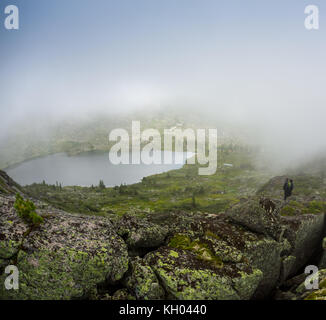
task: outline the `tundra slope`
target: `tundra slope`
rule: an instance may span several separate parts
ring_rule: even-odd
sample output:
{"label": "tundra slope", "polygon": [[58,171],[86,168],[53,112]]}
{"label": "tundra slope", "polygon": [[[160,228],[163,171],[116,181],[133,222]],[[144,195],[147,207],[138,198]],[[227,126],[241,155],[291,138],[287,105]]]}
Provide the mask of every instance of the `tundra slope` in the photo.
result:
{"label": "tundra slope", "polygon": [[[324,212],[309,213],[304,210],[288,216],[280,214],[283,208],[278,204],[274,213],[266,212],[259,204],[259,196],[246,197],[224,212],[208,213],[197,211],[170,211],[139,217],[126,214],[118,219],[107,216],[90,216],[68,213],[36,200],[37,211],[44,219],[44,223],[37,227],[29,226],[19,218],[13,206],[15,200],[14,193],[22,189],[1,171],[0,218],[0,253],[1,283],[5,280],[4,267],[10,264],[16,264],[20,272],[20,290],[6,290],[3,285],[0,290],[0,298],[5,299],[220,299],[260,299],[272,297],[277,293],[276,298],[323,298],[323,287],[319,291],[306,293],[304,288],[287,290],[288,281],[303,268],[321,247],[324,231]],[[271,180],[263,189],[272,191],[275,181]]]}

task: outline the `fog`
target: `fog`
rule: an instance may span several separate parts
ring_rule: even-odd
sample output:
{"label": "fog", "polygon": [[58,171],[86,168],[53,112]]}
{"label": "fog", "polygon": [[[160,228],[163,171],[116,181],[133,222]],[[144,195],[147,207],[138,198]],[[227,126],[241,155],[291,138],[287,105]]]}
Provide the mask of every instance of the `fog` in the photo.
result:
{"label": "fog", "polygon": [[[155,4],[139,0],[138,7],[129,0],[123,6],[116,1],[98,1],[96,12],[92,11],[90,1],[72,2],[67,10],[61,11],[60,3],[47,5],[35,0],[28,9],[20,0],[22,27],[16,34],[1,30],[0,34],[3,45],[0,56],[2,74],[0,102],[1,114],[0,145],[4,145],[17,130],[34,130],[37,135],[48,135],[47,129],[67,119],[78,121],[100,114],[112,117],[128,115],[138,111],[143,113],[154,114],[159,110],[169,114],[171,110],[181,116],[198,115],[198,119],[233,129],[237,127],[246,133],[246,141],[251,144],[258,144],[264,147],[266,158],[277,167],[282,168],[295,165],[326,150],[325,102],[326,60],[325,29],[308,31],[303,27],[305,1],[289,1],[286,6],[280,1],[275,1],[271,4],[258,4],[254,1],[249,1],[245,8],[243,2],[209,1],[203,6],[194,1],[176,3],[171,1],[162,1]],[[74,6],[79,6],[80,11],[70,11]],[[320,20],[326,16],[322,11]],[[43,19],[32,19],[40,15]]]}

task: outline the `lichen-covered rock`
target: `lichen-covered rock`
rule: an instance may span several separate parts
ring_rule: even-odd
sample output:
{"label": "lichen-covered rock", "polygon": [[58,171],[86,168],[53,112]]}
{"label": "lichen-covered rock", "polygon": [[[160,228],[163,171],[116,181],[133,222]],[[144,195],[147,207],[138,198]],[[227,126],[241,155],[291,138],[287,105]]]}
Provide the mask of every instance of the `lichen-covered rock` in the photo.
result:
{"label": "lichen-covered rock", "polygon": [[[326,300],[326,269],[321,269],[323,270],[319,270],[317,274],[311,279],[313,281],[317,276],[318,278],[318,289],[314,290],[306,290],[300,297],[300,299],[309,300]],[[300,286],[300,287],[304,287],[304,283]]]}
{"label": "lichen-covered rock", "polygon": [[[281,300],[326,300],[326,269],[319,269],[316,273],[308,275],[303,273],[285,282],[284,286],[286,290],[284,291],[278,290],[276,297]],[[313,285],[317,284],[317,288],[312,288],[307,287],[308,284]],[[309,275],[309,279],[307,278]]]}
{"label": "lichen-covered rock", "polygon": [[124,238],[128,246],[131,250],[135,250],[145,248],[154,248],[159,246],[163,244],[168,232],[168,228],[164,226],[157,225],[150,222],[145,219],[140,219],[129,215],[125,215],[117,222],[117,233]]}
{"label": "lichen-covered rock", "polygon": [[254,297],[259,300],[268,296],[277,283],[279,279],[281,267],[281,253],[283,249],[282,243],[277,242],[272,239],[264,238],[257,241],[246,242],[246,246],[244,251],[246,256],[248,257],[253,268],[256,268],[262,271],[263,277],[256,291]]}
{"label": "lichen-covered rock", "polygon": [[27,225],[23,221],[14,211],[13,207],[14,201],[13,197],[7,196],[9,197],[1,197],[2,202],[3,204],[0,208],[0,258],[9,259],[16,255],[21,245],[25,235],[29,229]]}
{"label": "lichen-covered rock", "polygon": [[170,299],[183,299],[187,300],[192,299],[203,300],[207,299],[228,300],[250,299],[262,277],[262,273],[258,270],[251,269],[250,266],[243,264],[241,270],[239,265],[219,263],[219,265],[210,259],[206,260],[202,256],[198,256],[197,250],[186,250],[175,248],[163,247],[146,255],[145,259],[151,266],[162,284]]}
{"label": "lichen-covered rock", "polygon": [[188,248],[192,249],[192,245],[186,237],[198,238],[200,242],[208,246],[213,254],[221,259],[224,265],[228,265],[233,264],[240,269],[247,265],[262,272],[262,275],[259,282],[255,288],[255,292],[248,292],[242,296],[248,298],[258,298],[260,299],[268,297],[271,292],[279,282],[283,258],[291,254],[292,247],[285,237],[282,241],[277,241],[264,234],[251,231],[240,225],[231,222],[228,215],[220,214],[212,217],[198,217],[192,230],[185,231],[183,239],[179,236],[180,243],[179,248]]}
{"label": "lichen-covered rock", "polygon": [[115,292],[110,299],[111,300],[135,300],[135,298],[134,296],[130,294],[128,290],[124,288],[125,289],[120,289]]}
{"label": "lichen-covered rock", "polygon": [[[228,212],[226,215],[221,214],[215,217],[208,219],[200,219],[198,223],[204,231],[204,234],[201,235],[202,239],[209,242],[214,253],[220,257],[224,262],[234,263],[237,264],[244,263],[248,264],[254,268],[259,270],[264,274],[256,289],[256,291],[252,297],[261,299],[267,297],[279,282],[281,273],[282,259],[291,254],[292,248],[289,242],[286,238],[280,237],[277,241],[267,235],[260,233],[249,231],[247,227],[243,227],[229,218]],[[281,224],[278,228],[282,231],[283,226]],[[260,214],[267,215],[265,211]],[[230,211],[234,210],[231,207]]]}
{"label": "lichen-covered rock", "polygon": [[291,256],[286,256],[282,258],[281,273],[280,278],[280,282],[282,282],[286,280],[289,276],[297,260],[295,256],[289,255]]}
{"label": "lichen-covered rock", "polygon": [[280,299],[312,299],[324,297],[324,289],[326,273],[321,272],[320,288],[318,292],[306,292],[300,277],[300,284],[288,279],[307,263],[317,249],[321,249],[321,242],[324,230],[324,218],[319,209],[312,214],[301,214],[290,216],[280,216],[281,200],[276,201],[276,208],[273,213],[261,207],[258,197],[239,202],[225,213],[186,212],[180,210],[158,214],[150,214],[147,218],[134,217],[129,215],[110,217],[94,217],[67,213],[54,209],[43,203],[37,202],[37,213],[43,217],[44,222],[38,226],[28,225],[18,217],[13,207],[15,198],[10,194],[19,187],[5,177],[5,183],[12,183],[7,190],[8,194],[0,194],[0,284],[6,276],[3,271],[6,265],[13,264],[19,268],[19,290],[5,290],[3,285],[0,289],[0,298],[5,299],[123,299],[256,299],[269,297],[278,288],[276,297]]}
{"label": "lichen-covered rock", "polygon": [[5,171],[0,170],[0,194],[11,195],[16,193],[17,192],[21,192],[22,189],[20,185],[18,184],[7,175]]}
{"label": "lichen-covered rock", "polygon": [[312,215],[307,214],[303,215],[291,217],[282,217],[281,220],[282,224],[287,227],[285,236],[291,244],[292,248],[291,255],[295,257],[296,261],[288,272],[289,275],[293,275],[299,271],[299,269],[306,265],[309,259],[313,256],[315,252],[321,249],[323,236],[324,236],[324,223],[325,218],[324,214]]}
{"label": "lichen-covered rock", "polygon": [[124,285],[134,294],[137,299],[142,300],[151,300],[162,299],[165,297],[165,293],[156,276],[154,272],[151,268],[142,258],[136,257],[130,261],[130,271],[123,281]]}
{"label": "lichen-covered rock", "polygon": [[[19,268],[19,290],[6,290],[1,286],[0,291],[0,297],[7,299],[69,299],[86,297],[89,291],[93,290],[96,285],[103,282],[114,283],[122,278],[124,274],[128,269],[128,256],[127,247],[123,240],[114,232],[112,223],[104,218],[83,216],[70,214],[56,210],[43,212],[39,211],[45,221],[38,227],[31,228],[18,218],[13,209],[7,212],[1,212],[0,218],[1,222],[9,220],[14,222],[8,226],[5,222],[0,224],[0,233],[5,244],[1,251],[4,258],[8,258],[12,255],[11,262]],[[20,245],[15,245],[14,240]],[[9,243],[14,243],[11,247]]]}
{"label": "lichen-covered rock", "polygon": [[322,253],[318,266],[319,268],[324,269],[326,268],[326,236],[324,239],[323,237],[322,245],[322,249],[323,249]]}
{"label": "lichen-covered rock", "polygon": [[262,281],[264,275],[262,271],[258,269],[254,269],[252,273],[239,272],[240,276],[242,277],[237,277],[232,279],[234,288],[238,293],[241,299],[246,300],[247,300],[251,299]]}
{"label": "lichen-covered rock", "polygon": [[238,300],[240,298],[236,291],[232,288],[232,284],[231,279],[223,275],[219,276],[211,269],[206,269],[202,263],[202,268],[199,267],[195,257],[191,253],[179,250],[177,251],[166,248],[162,248],[154,253],[151,253],[146,257],[146,261],[151,264],[153,269],[163,285],[168,294],[168,298],[183,300],[189,300],[196,299],[200,300],[209,299],[226,299],[224,300],[234,299]]}
{"label": "lichen-covered rock", "polygon": [[251,200],[241,201],[230,209],[227,212],[228,217],[233,221],[247,228],[252,231],[273,237],[276,240],[278,240],[281,233],[281,229],[279,215],[273,212],[268,212],[260,205],[258,201],[249,199]]}
{"label": "lichen-covered rock", "polygon": [[[282,300],[326,300],[326,269],[319,269],[316,273],[312,274],[313,273],[307,274],[303,273],[296,276],[286,281],[283,285],[282,290],[278,289],[274,297],[275,299]],[[313,288],[316,284],[318,288]],[[310,284],[312,287],[308,287]]]}

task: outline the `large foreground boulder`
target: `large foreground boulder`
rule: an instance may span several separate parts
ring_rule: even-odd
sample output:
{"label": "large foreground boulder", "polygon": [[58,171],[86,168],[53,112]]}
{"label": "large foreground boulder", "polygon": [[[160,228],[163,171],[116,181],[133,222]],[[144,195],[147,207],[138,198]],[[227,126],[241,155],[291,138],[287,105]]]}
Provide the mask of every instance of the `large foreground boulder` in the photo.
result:
{"label": "large foreground boulder", "polygon": [[[205,300],[209,299],[222,300],[229,300],[250,299],[258,285],[263,275],[260,270],[250,268],[248,265],[243,265],[242,268],[231,265],[224,265],[218,258],[213,256],[205,249],[199,252],[174,248],[165,247],[147,255],[145,259],[152,267],[167,293],[167,298],[183,300]],[[198,258],[198,254],[203,254],[199,257]]]}
{"label": "large foreground boulder", "polygon": [[322,246],[322,250],[323,248],[320,260],[318,266],[319,268],[326,269],[326,236],[324,239],[323,237]]}
{"label": "large foreground boulder", "polygon": [[282,217],[282,223],[286,228],[284,235],[288,240],[292,247],[291,252],[291,256],[294,257],[292,265],[288,269],[285,278],[292,276],[298,272],[302,267],[306,266],[309,261],[318,251],[322,250],[322,241],[325,231],[325,214],[302,214],[302,215],[291,217]]}
{"label": "large foreground boulder", "polygon": [[[278,279],[278,274],[273,278],[267,277],[268,273],[267,266],[264,272],[254,265],[251,260],[261,243],[266,239],[264,235],[254,233],[236,224],[232,224],[226,215],[202,215],[198,214],[187,218],[192,219],[193,223],[188,223],[186,228],[180,229],[169,238],[168,245],[148,254],[144,258],[153,269],[167,293],[168,297],[174,299],[251,299],[263,283],[266,271],[266,280],[269,288],[273,287]],[[274,239],[269,239],[270,245],[262,248],[259,253],[261,260],[266,259],[268,265],[268,257],[274,245],[278,254],[281,246]],[[280,259],[278,255],[278,265],[280,269]]]}
{"label": "large foreground boulder", "polygon": [[277,212],[267,212],[259,203],[256,198],[255,200],[249,199],[250,200],[241,201],[230,209],[227,212],[228,217],[234,222],[239,224],[245,227],[254,232],[266,235],[271,237],[277,241],[282,231],[279,216]]}
{"label": "large foreground boulder", "polygon": [[123,280],[123,283],[129,291],[133,293],[138,300],[150,300],[165,299],[165,292],[161,285],[159,280],[151,267],[147,264],[145,260],[138,257],[136,257],[130,260],[130,269]]}
{"label": "large foreground boulder", "polygon": [[130,255],[143,255],[149,251],[154,249],[164,244],[165,239],[168,233],[168,229],[166,226],[162,226],[149,222],[146,218],[140,219],[135,217],[127,214],[125,214],[119,221],[115,223],[115,227],[117,232],[125,241],[128,247]]}
{"label": "large foreground boulder", "polygon": [[298,210],[292,215],[281,215],[282,211],[278,205],[273,212],[265,210],[256,198],[241,201],[227,211],[227,215],[232,222],[240,225],[256,233],[264,234],[265,238],[260,242],[251,242],[249,252],[247,248],[246,254],[250,257],[253,267],[258,268],[264,272],[264,278],[257,293],[257,297],[262,297],[274,287],[297,273],[317,252],[321,250],[321,242],[325,233],[325,217],[324,213],[309,214],[309,210]]}
{"label": "large foreground boulder", "polygon": [[[19,290],[7,290],[2,285],[0,289],[0,298],[5,299],[69,299],[84,298],[101,283],[113,284],[122,278],[128,268],[128,255],[126,243],[114,232],[112,223],[104,218],[75,215],[55,210],[39,211],[45,220],[39,227],[31,227],[18,217],[12,206],[8,211],[8,206],[1,206],[0,211],[0,258],[3,265],[13,264],[19,268]],[[0,282],[4,283],[5,274],[1,272]],[[13,199],[2,197],[3,201],[13,202]]]}

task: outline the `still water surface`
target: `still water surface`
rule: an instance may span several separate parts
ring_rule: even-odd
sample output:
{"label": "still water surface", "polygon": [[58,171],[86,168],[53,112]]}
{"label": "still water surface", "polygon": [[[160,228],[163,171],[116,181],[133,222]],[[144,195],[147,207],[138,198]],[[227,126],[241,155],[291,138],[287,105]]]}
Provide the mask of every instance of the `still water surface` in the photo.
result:
{"label": "still water surface", "polygon": [[[99,180],[103,180],[106,186],[110,187],[122,184],[133,184],[141,181],[143,177],[168,171],[181,168],[183,165],[174,160],[172,164],[153,164],[149,165],[141,164],[137,165],[133,164],[127,165],[114,165],[109,162],[109,153],[90,153],[74,156],[70,156],[60,153],[27,161],[14,167],[8,168],[6,171],[8,175],[21,185],[28,185],[34,183],[40,183],[44,180],[47,184],[53,184],[60,183],[64,186],[85,186],[98,185]],[[192,156],[192,154],[164,151],[162,157],[168,153],[173,154],[173,159],[179,159],[185,163],[186,159]]]}

